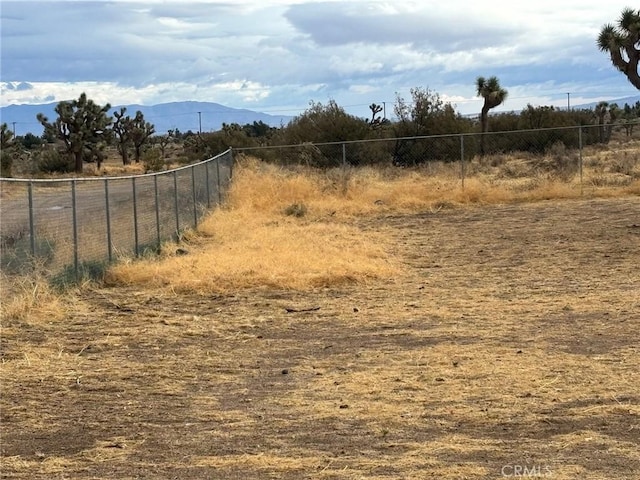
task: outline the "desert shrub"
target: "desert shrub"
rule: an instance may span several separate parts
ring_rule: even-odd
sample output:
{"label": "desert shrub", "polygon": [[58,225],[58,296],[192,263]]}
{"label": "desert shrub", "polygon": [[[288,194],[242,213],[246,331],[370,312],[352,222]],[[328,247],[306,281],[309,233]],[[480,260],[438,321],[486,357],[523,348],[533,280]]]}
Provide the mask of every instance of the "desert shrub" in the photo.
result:
{"label": "desert shrub", "polygon": [[569,180],[577,173],[579,166],[579,162],[576,153],[568,150],[563,142],[556,142],[549,148],[544,156],[538,157],[533,162],[536,169],[548,173],[565,181]]}
{"label": "desert shrub", "polygon": [[145,151],[142,156],[142,161],[144,168],[144,172],[157,172],[161,171],[165,169],[165,161],[163,160],[161,151],[157,148],[150,148]]}
{"label": "desert shrub", "polygon": [[38,168],[39,171],[45,173],[66,173],[73,172],[75,168],[74,159],[69,155],[60,152],[56,149],[47,149],[40,152],[37,162]]}
{"label": "desert shrub", "polygon": [[632,176],[634,176],[636,168],[638,165],[638,159],[637,155],[630,155],[625,152],[622,156],[615,157],[609,165],[609,171],[613,173],[617,173]]}
{"label": "desert shrub", "polygon": [[499,167],[497,176],[500,178],[526,178],[532,176],[531,166],[528,160],[520,159],[513,159],[503,162]]}

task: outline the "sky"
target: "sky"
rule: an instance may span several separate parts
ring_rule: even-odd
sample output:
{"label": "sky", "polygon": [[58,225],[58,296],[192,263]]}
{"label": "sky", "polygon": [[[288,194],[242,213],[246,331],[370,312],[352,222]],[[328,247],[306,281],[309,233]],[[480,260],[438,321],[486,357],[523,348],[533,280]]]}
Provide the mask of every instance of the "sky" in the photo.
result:
{"label": "sky", "polygon": [[83,91],[97,103],[150,105],[179,101],[206,101],[278,115],[299,115],[313,103],[335,102],[349,113],[368,118],[372,102],[381,105],[390,119],[398,97],[411,100],[411,88],[430,89],[465,115],[479,112],[482,103],[474,91],[477,76],[496,76],[510,95],[498,110],[520,110],[528,104],[567,106],[640,94],[596,47],[596,38],[604,23],[615,23],[630,0],[537,0],[533,2],[452,0],[429,1],[328,0],[126,1],[5,1],[0,2],[1,32],[0,105],[49,103],[78,98]]}

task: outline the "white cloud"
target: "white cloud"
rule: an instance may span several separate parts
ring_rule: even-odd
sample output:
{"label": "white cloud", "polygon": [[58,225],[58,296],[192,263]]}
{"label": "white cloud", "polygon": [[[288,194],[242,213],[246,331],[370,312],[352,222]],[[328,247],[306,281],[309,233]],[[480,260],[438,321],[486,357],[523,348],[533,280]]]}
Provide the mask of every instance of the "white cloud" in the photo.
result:
{"label": "white cloud", "polygon": [[97,102],[146,104],[185,100],[213,101],[235,107],[303,108],[311,101],[334,99],[341,105],[364,105],[393,101],[396,92],[407,92],[412,87],[427,86],[455,101],[460,108],[475,108],[474,80],[477,75],[497,75],[510,93],[511,109],[531,101],[556,101],[568,90],[577,97],[631,95],[637,92],[594,45],[600,26],[615,20],[628,1],[565,0],[561,6],[548,0],[524,3],[496,0],[490,4],[455,0],[445,2],[360,0],[313,1],[305,0],[149,1],[117,1],[106,2],[44,1],[2,2],[1,81],[32,84],[33,90],[2,87],[0,104],[28,103],[75,98],[84,90]]}

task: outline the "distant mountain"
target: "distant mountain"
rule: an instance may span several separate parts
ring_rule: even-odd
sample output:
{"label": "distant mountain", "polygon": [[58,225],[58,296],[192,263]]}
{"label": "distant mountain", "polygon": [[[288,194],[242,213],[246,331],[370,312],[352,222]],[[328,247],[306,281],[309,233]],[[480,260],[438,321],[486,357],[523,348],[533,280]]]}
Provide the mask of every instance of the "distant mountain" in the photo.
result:
{"label": "distant mountain", "polygon": [[[141,111],[147,121],[155,125],[155,129],[158,134],[164,134],[170,129],[177,129],[183,132],[191,131],[198,132],[201,127],[202,132],[215,131],[221,129],[223,123],[237,123],[241,125],[260,121],[274,127],[288,124],[293,116],[272,115],[245,109],[236,109],[216,103],[206,102],[184,101],[147,106],[139,105],[120,105],[112,107],[110,114],[124,106],[127,110],[127,114],[133,117],[137,111]],[[31,105],[11,105],[4,107],[0,107],[0,123],[7,123],[11,130],[15,127],[16,135],[23,135],[30,132],[36,135],[42,134],[42,127],[35,117],[41,112],[51,120],[56,118],[55,108],[59,102],[45,104]]]}
{"label": "distant mountain", "polygon": [[[632,106],[636,104],[636,102],[640,101],[640,95],[625,97],[606,101],[610,105],[616,103],[621,109],[626,104]],[[599,101],[589,103],[572,106],[572,108],[579,109],[593,109],[601,102]]]}

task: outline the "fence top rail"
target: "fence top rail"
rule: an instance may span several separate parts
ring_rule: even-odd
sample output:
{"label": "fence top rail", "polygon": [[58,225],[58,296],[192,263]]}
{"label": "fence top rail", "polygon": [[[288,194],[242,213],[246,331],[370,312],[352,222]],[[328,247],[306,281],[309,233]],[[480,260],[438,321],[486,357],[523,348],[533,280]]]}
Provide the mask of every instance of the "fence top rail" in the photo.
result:
{"label": "fence top rail", "polygon": [[574,130],[584,128],[599,128],[610,124],[605,125],[597,124],[591,125],[579,125],[537,128],[499,131],[458,133],[431,135],[379,138],[325,142],[310,142],[295,144],[242,147],[234,147],[233,151],[242,151],[287,148],[311,146],[323,146],[366,143],[405,140],[415,140],[445,138],[453,138],[468,137],[482,135],[499,135],[525,133],[546,131],[559,130]]}
{"label": "fence top rail", "polygon": [[135,175],[114,176],[92,177],[79,177],[55,179],[36,179],[0,177],[0,182],[15,183],[56,183],[75,182],[115,180],[128,180],[126,179],[160,176],[172,174],[179,171],[191,169],[209,162],[216,160],[225,155],[231,152],[231,148],[212,157],[196,163],[161,172],[157,172]]}

